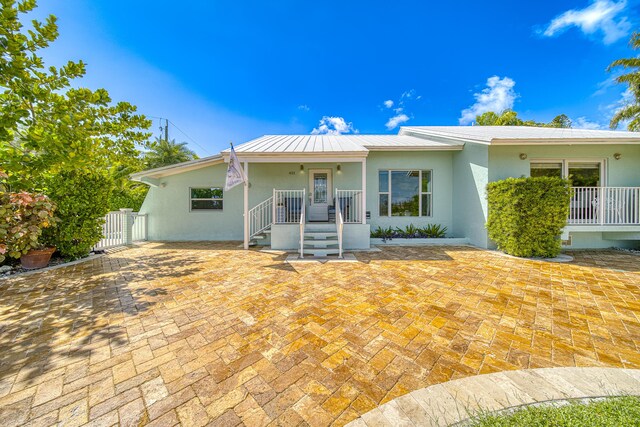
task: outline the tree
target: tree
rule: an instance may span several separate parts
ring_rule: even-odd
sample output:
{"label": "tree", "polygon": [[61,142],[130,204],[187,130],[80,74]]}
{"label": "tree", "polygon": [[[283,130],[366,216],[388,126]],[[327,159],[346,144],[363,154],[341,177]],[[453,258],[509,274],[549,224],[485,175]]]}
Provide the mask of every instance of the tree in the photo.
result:
{"label": "tree", "polygon": [[524,120],[519,118],[517,112],[509,109],[503,111],[499,114],[495,112],[486,112],[481,115],[476,116],[476,125],[483,126],[527,126],[544,127],[567,128],[571,128],[571,120],[564,114],[556,116],[551,122],[547,123],[536,122],[532,120]]}
{"label": "tree", "polygon": [[[640,57],[636,56],[637,57],[619,59],[612,62],[606,70],[611,71],[618,68],[631,71],[616,77],[615,82],[628,85],[627,89],[633,97],[633,102],[619,109],[613,116],[610,122],[610,128],[616,129],[622,121],[629,121],[627,129],[631,131],[640,131]],[[640,32],[636,32],[632,35],[629,43],[632,49],[636,50],[640,49]]]}
{"label": "tree", "polygon": [[197,154],[187,147],[187,143],[176,143],[175,140],[168,140],[160,138],[157,138],[150,146],[150,150],[144,154],[144,163],[147,168],[156,168],[166,166],[191,160],[198,159]]}
{"label": "tree", "polygon": [[87,172],[126,165],[138,156],[137,145],[144,145],[150,135],[144,131],[152,124],[143,116],[136,114],[136,107],[126,102],[113,103],[106,89],[93,90],[72,86],[73,81],[84,76],[86,68],[82,61],[70,61],[62,67],[47,67],[38,53],[58,38],[58,29],[55,16],[49,16],[44,23],[34,20],[31,30],[24,30],[20,17],[36,8],[36,0],[0,0],[2,7],[0,15],[0,102],[0,165],[8,174],[7,184],[14,190],[19,189],[33,190],[41,187],[49,176],[71,170]]}
{"label": "tree", "polygon": [[106,89],[92,90],[80,87],[76,82],[86,73],[85,63],[69,61],[62,67],[47,67],[38,52],[58,39],[58,29],[55,16],[49,15],[44,22],[34,20],[29,30],[23,28],[21,18],[36,7],[36,0],[0,0],[0,170],[6,171],[5,186],[11,191],[41,191],[60,207],[57,213],[61,220],[58,225],[47,229],[48,243],[57,246],[64,256],[72,258],[84,256],[100,238],[102,219],[109,209],[109,199],[120,170],[140,168],[139,147],[146,146],[150,134],[146,132],[152,123],[142,115],[136,114],[136,107],[126,102],[113,103]]}

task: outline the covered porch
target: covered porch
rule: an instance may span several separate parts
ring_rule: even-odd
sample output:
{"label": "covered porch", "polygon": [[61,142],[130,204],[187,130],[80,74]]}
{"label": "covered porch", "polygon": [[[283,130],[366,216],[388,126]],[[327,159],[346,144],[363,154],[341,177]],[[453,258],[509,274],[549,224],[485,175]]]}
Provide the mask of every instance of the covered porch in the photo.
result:
{"label": "covered porch", "polygon": [[344,250],[369,248],[370,231],[367,222],[366,195],[366,183],[367,179],[366,152],[355,155],[301,156],[255,156],[237,154],[249,181],[243,187],[243,245],[246,250],[253,245],[267,246],[278,250],[297,251],[301,256],[312,255],[322,256],[333,255],[342,256]]}

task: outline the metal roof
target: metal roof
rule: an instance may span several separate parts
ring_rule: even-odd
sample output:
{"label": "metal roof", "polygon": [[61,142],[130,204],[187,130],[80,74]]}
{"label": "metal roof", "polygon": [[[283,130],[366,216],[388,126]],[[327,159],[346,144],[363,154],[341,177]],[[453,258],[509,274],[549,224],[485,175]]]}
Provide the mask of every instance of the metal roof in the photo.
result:
{"label": "metal roof", "polygon": [[400,134],[418,136],[452,139],[460,141],[469,141],[482,142],[490,144],[531,143],[545,144],[550,143],[582,143],[587,144],[591,143],[606,144],[629,143],[640,143],[640,133],[624,131],[601,130],[562,128],[552,128],[521,126],[409,126],[401,128]]}
{"label": "metal roof", "polygon": [[[309,154],[313,153],[322,154],[365,154],[370,150],[429,150],[448,149],[453,150],[462,148],[464,142],[440,142],[418,137],[403,135],[266,135],[243,144],[233,147],[238,155],[245,154]],[[223,154],[228,154],[229,149],[223,151]]]}

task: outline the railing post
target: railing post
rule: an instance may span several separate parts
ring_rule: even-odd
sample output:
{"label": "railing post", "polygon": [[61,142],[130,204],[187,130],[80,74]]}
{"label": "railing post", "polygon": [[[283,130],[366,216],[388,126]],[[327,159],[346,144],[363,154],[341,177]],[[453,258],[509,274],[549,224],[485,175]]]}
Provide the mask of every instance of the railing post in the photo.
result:
{"label": "railing post", "polygon": [[132,213],[134,209],[126,208],[122,208],[120,211],[124,217],[124,221],[122,223],[122,229],[124,244],[127,245],[131,245],[133,240],[133,227],[134,219]]}
{"label": "railing post", "polygon": [[602,225],[606,222],[604,217],[606,210],[605,211],[605,206],[607,202],[607,200],[605,200],[605,188],[603,187],[599,187],[599,193],[600,202],[599,207],[600,221],[600,225]]}

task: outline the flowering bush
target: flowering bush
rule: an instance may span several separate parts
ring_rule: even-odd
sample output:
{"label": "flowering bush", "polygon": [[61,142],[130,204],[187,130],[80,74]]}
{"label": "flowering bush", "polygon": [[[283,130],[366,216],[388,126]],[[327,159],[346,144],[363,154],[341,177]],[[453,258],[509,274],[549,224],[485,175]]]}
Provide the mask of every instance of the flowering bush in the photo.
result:
{"label": "flowering bush", "polygon": [[55,209],[54,203],[45,195],[22,192],[15,193],[7,192],[0,192],[0,262],[4,261],[6,257],[19,258],[30,250],[42,247],[38,241],[43,229],[52,225],[55,221],[53,213]]}

